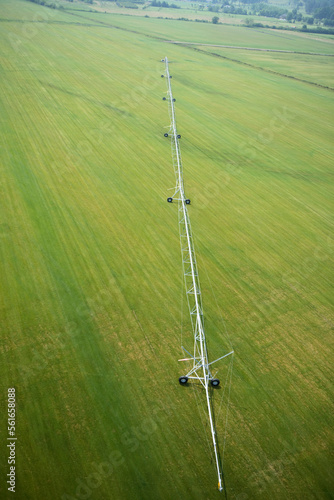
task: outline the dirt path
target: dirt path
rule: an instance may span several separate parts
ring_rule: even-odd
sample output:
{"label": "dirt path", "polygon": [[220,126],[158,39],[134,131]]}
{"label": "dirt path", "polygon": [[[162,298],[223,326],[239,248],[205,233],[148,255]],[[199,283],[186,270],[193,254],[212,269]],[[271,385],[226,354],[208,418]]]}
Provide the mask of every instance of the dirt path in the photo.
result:
{"label": "dirt path", "polygon": [[243,50],[258,51],[271,52],[286,53],[299,54],[319,56],[325,56],[334,57],[334,54],[315,53],[309,52],[294,51],[286,50],[275,49],[263,48],[248,47],[240,46],[222,45],[216,44],[209,44],[193,42],[187,42],[168,40],[170,41],[165,41],[168,43],[186,45],[206,46],[209,47],[218,47],[223,48]]}

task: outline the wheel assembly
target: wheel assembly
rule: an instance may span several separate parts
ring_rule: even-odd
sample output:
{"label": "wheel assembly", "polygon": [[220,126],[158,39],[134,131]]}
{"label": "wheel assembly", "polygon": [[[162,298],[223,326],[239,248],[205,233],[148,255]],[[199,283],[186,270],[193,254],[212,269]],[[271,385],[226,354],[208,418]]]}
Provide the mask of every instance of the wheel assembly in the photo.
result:
{"label": "wheel assembly", "polygon": [[185,385],[187,383],[188,379],[188,377],[184,376],[183,376],[179,378],[179,382],[181,385]]}

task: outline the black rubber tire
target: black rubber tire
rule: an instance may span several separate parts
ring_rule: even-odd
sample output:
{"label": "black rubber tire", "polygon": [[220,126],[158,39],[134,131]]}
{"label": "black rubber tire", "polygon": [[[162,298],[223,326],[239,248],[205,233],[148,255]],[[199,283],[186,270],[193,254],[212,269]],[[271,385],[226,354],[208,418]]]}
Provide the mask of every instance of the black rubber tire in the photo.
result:
{"label": "black rubber tire", "polygon": [[220,380],[218,379],[211,379],[211,381],[210,382],[212,387],[218,387],[220,383]]}
{"label": "black rubber tire", "polygon": [[177,138],[180,139],[181,137],[180,133],[179,135],[178,133]]}
{"label": "black rubber tire", "polygon": [[177,99],[173,98],[173,102],[176,102],[176,100]]}
{"label": "black rubber tire", "polygon": [[165,132],[164,137],[168,137],[168,133],[166,133]]}
{"label": "black rubber tire", "polygon": [[172,78],[172,75],[170,75],[170,78]]}
{"label": "black rubber tire", "polygon": [[170,203],[174,202],[173,201],[173,198],[169,197],[168,199],[167,197],[167,202]]}
{"label": "black rubber tire", "polygon": [[166,99],[166,97],[163,97],[162,100],[165,101]]}
{"label": "black rubber tire", "polygon": [[181,385],[185,385],[188,381],[188,377],[184,376],[183,376],[179,378],[179,382]]}
{"label": "black rubber tire", "polygon": [[161,75],[161,78],[165,77],[163,76],[165,75]]}
{"label": "black rubber tire", "polygon": [[191,201],[190,199],[186,199],[185,202],[187,205],[190,205]]}

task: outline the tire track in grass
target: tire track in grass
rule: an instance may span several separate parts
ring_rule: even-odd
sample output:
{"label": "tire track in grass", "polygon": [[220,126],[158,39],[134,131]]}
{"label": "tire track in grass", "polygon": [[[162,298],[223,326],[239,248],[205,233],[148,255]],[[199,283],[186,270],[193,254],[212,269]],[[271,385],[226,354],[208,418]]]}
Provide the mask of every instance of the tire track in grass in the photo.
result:
{"label": "tire track in grass", "polygon": [[201,43],[193,42],[171,41],[166,42],[177,45],[192,45],[201,46],[214,47],[241,50],[257,51],[264,52],[273,52],[293,54],[321,56],[334,57],[334,54],[317,53],[313,52],[307,52],[287,50],[280,49],[262,48],[253,47],[237,46],[230,45],[214,44]]}

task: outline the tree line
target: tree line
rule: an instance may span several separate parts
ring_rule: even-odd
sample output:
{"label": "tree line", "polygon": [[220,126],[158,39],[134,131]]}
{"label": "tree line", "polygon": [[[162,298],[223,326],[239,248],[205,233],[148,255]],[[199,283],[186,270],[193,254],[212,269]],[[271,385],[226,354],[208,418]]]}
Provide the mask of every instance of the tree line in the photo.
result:
{"label": "tree line", "polygon": [[304,0],[305,6],[305,10],[308,16],[304,16],[298,9],[304,4],[299,0],[293,0],[296,7],[290,10],[274,5],[268,4],[268,0],[260,2],[257,0],[242,0],[238,5],[234,5],[232,0],[223,0],[222,4],[216,0],[212,0],[207,9],[212,12],[218,13],[219,12],[241,15],[255,15],[264,17],[279,18],[283,17],[290,22],[303,22],[310,25],[321,22],[326,26],[334,26],[334,0]]}
{"label": "tree line", "polygon": [[168,4],[168,2],[164,1],[160,2],[162,1],[156,0],[152,0],[151,5],[152,6],[156,7],[169,8],[180,9],[180,6],[176,6],[178,5],[171,3],[173,4]]}
{"label": "tree line", "polygon": [[314,18],[318,20],[322,20],[324,24],[330,26],[334,26],[334,0],[305,0],[305,9],[307,14],[312,14]]}

